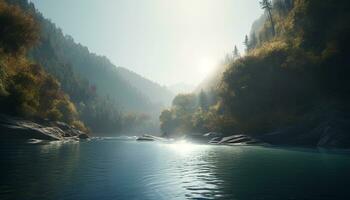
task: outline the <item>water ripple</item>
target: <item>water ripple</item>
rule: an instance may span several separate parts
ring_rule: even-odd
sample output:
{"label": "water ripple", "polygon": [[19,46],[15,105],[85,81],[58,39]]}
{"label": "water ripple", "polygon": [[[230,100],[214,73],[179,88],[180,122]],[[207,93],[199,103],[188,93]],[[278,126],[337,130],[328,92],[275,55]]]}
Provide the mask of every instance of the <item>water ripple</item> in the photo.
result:
{"label": "water ripple", "polygon": [[347,184],[349,178],[350,158],[346,155],[325,154],[280,150],[275,150],[253,147],[228,147],[197,145],[183,143],[178,146],[171,144],[149,143],[138,143],[128,138],[97,138],[88,142],[78,143],[53,143],[40,145],[8,146],[0,146],[0,199],[64,199],[71,200],[75,199],[88,200],[99,199],[103,200],[124,199],[155,199],[159,200],[178,199],[349,199]]}

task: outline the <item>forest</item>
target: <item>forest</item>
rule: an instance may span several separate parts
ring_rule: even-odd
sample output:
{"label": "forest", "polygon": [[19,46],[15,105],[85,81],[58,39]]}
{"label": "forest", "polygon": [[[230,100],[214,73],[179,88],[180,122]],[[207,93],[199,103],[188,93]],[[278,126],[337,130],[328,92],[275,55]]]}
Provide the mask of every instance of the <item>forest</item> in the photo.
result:
{"label": "forest", "polygon": [[281,128],[288,127],[298,124],[313,127],[329,119],[340,118],[348,118],[350,90],[350,83],[347,77],[349,73],[349,55],[350,12],[350,2],[345,0],[332,1],[328,0],[276,0],[272,1],[264,0],[259,3],[265,14],[253,24],[251,32],[242,40],[246,46],[245,53],[241,55],[235,46],[232,54],[226,57],[225,61],[215,75],[202,84],[197,91],[191,94],[181,94],[175,97],[171,107],[163,111],[160,117],[162,132],[167,135],[179,136],[190,133],[221,132],[227,135],[242,133],[256,135],[272,132]]}
{"label": "forest", "polygon": [[234,44],[231,54],[227,55],[217,70],[204,81],[193,93],[173,95],[168,89],[125,68],[113,65],[107,58],[90,52],[88,48],[74,41],[72,37],[63,33],[56,25],[42,15],[33,4],[25,0],[3,0],[0,9],[0,23],[4,24],[0,29],[0,104],[2,113],[32,119],[44,119],[66,122],[82,130],[97,133],[156,132],[160,129],[164,135],[177,137],[191,133],[219,132],[229,135],[241,133],[257,135],[300,124],[304,126],[313,127],[332,118],[346,118],[349,110],[350,86],[347,76],[349,69],[348,49],[350,28],[349,2],[345,0],[339,0],[335,3],[329,0],[262,0],[258,2],[265,13],[253,23],[251,31],[242,40],[245,46],[245,52],[240,52]]}
{"label": "forest", "polygon": [[0,90],[1,111],[6,114],[25,117],[29,119],[42,118],[46,118],[52,120],[58,120],[66,122],[83,131],[88,131],[83,122],[79,120],[79,115],[76,107],[65,92],[61,90],[60,83],[51,75],[46,72],[41,65],[33,62],[27,57],[28,50],[38,42],[39,36],[39,29],[38,25],[30,14],[23,12],[19,7],[8,5],[1,1],[0,4],[0,23],[5,25],[1,27],[0,34],[0,50],[1,63],[0,74]]}
{"label": "forest", "polygon": [[[158,131],[158,116],[162,108],[168,105],[174,95],[169,90],[127,69],[113,65],[107,58],[90,52],[87,47],[75,42],[71,36],[65,34],[56,25],[46,18],[35,8],[34,4],[25,0],[7,0],[1,2],[2,23],[7,26],[2,26],[0,47],[2,56],[1,63],[1,111],[5,114],[23,117],[29,119],[44,119],[68,122],[86,131],[88,130],[96,134],[113,134],[145,131]],[[157,94],[158,99],[150,98]]]}

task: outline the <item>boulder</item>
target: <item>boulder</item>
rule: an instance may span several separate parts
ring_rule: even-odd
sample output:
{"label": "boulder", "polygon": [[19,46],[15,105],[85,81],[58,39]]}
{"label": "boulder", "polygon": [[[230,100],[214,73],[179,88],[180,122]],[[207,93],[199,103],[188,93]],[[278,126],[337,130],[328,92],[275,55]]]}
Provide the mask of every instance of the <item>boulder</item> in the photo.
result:
{"label": "boulder", "polygon": [[87,139],[90,137],[85,133],[83,133],[79,135],[78,138],[81,139]]}
{"label": "boulder", "polygon": [[12,117],[4,115],[0,115],[0,130],[2,139],[19,140],[27,140],[31,139],[46,140],[54,141],[55,140],[65,140],[71,138],[79,138],[84,139],[88,138],[88,135],[62,122],[47,122],[47,121],[40,123],[35,122],[19,118]]}
{"label": "boulder", "polygon": [[235,145],[244,145],[253,144],[257,144],[262,143],[257,139],[253,138],[250,136],[242,134],[237,134],[239,135],[234,135],[222,138],[217,144]]}
{"label": "boulder", "polygon": [[218,144],[221,140],[223,138],[219,137],[215,137],[213,138],[207,143],[212,144]]}

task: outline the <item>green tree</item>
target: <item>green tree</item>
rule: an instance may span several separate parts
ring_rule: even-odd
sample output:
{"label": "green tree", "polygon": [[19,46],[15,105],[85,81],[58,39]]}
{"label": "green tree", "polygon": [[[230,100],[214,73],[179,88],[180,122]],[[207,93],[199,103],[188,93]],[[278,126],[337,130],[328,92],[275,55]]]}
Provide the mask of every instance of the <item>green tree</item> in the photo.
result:
{"label": "green tree", "polygon": [[191,112],[195,110],[197,106],[197,98],[195,94],[178,94],[174,99],[172,105],[178,110],[184,111],[187,112]]}
{"label": "green tree", "polygon": [[271,1],[269,0],[262,0],[258,3],[260,3],[261,8],[265,10],[268,15],[269,21],[270,19],[271,27],[271,31],[274,38],[275,35],[275,25],[274,20],[272,15],[272,11],[273,7]]}
{"label": "green tree", "polygon": [[240,56],[239,50],[238,49],[236,45],[234,47],[233,54],[233,58],[234,60],[239,58]]}
{"label": "green tree", "polygon": [[247,53],[250,49],[250,46],[249,39],[247,35],[245,35],[245,38],[243,44],[244,44],[246,48],[245,50]]}
{"label": "green tree", "polygon": [[163,135],[168,136],[173,133],[176,125],[174,120],[172,111],[170,110],[163,110],[159,118],[160,122],[161,122],[160,127],[161,130]]}
{"label": "green tree", "polygon": [[199,104],[200,108],[201,108],[206,111],[207,111],[209,106],[207,94],[202,90],[201,91],[199,94]]}
{"label": "green tree", "polygon": [[27,49],[35,44],[39,38],[38,27],[36,23],[32,17],[28,14],[23,12],[19,7],[15,6],[10,6],[0,0],[0,45],[4,52],[13,54],[17,53],[21,50]]}

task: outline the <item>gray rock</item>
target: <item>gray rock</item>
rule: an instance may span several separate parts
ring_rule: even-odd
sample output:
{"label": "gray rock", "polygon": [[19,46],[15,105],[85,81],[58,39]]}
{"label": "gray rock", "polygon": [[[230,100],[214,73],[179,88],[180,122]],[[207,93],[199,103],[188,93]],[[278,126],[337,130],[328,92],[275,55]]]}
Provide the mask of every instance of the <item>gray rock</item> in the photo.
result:
{"label": "gray rock", "polygon": [[203,135],[205,137],[212,138],[210,139],[218,137],[222,137],[224,135],[222,133],[214,132],[210,132]]}
{"label": "gray rock", "polygon": [[32,121],[26,120],[20,118],[16,118],[4,115],[0,115],[0,127],[1,137],[5,139],[18,140],[27,140],[31,139],[46,140],[54,141],[55,140],[64,140],[72,138],[79,138],[84,139],[88,138],[88,135],[62,122],[50,122],[46,121],[40,124]]}
{"label": "gray rock", "polygon": [[241,145],[256,144],[260,144],[261,142],[257,139],[247,135],[241,134],[237,134],[239,135],[234,135],[222,138],[217,144],[232,145]]}
{"label": "gray rock", "polygon": [[90,137],[85,133],[83,133],[79,135],[78,138],[81,139],[87,139]]}
{"label": "gray rock", "polygon": [[215,137],[213,138],[207,143],[212,144],[218,144],[221,140],[223,138],[219,137]]}

